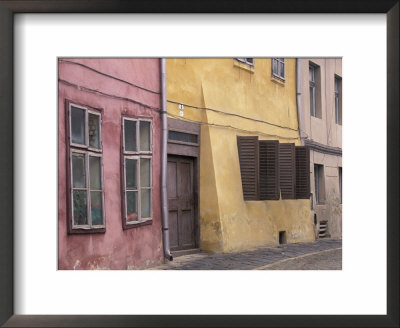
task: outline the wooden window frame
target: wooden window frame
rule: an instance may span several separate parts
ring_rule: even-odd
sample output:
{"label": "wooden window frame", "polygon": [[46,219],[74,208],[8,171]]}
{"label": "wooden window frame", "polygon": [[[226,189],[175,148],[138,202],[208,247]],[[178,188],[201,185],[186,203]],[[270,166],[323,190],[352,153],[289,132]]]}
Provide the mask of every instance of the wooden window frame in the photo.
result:
{"label": "wooden window frame", "polygon": [[[281,143],[279,147],[279,163],[280,181],[281,200],[292,199],[296,199],[296,164],[295,147],[295,143]],[[284,148],[286,148],[290,154],[291,158],[291,162],[286,162],[285,168],[286,170],[290,169],[291,175],[291,180],[290,184],[291,190],[290,192],[286,191],[282,191],[284,182],[285,183],[286,179],[283,179],[283,175],[287,176],[283,170],[281,163],[281,160],[283,160],[282,153]]]}
{"label": "wooden window frame", "polygon": [[[277,140],[258,140],[258,137],[250,136],[237,136],[237,141],[243,197],[244,201],[299,199],[309,199],[310,195],[310,151],[308,146],[297,146],[293,143],[281,143]],[[285,171],[290,170],[291,179],[290,180],[290,186],[291,192],[282,192],[281,175],[284,173],[281,169],[282,165],[281,160],[280,153],[284,151],[291,156],[290,162],[285,162]],[[251,143],[243,146],[247,148],[253,143],[255,151],[253,156],[248,157],[242,148],[243,140],[247,140]],[[261,170],[273,167],[273,174],[270,176]],[[255,186],[251,189],[248,188],[244,189],[244,185],[249,186],[254,179]],[[273,178],[273,183],[272,188],[268,184]],[[254,162],[254,168],[248,163]],[[248,174],[249,170],[254,172],[254,174]],[[272,151],[274,155],[268,158]],[[253,155],[247,151],[247,155]],[[244,176],[244,170],[248,171]],[[302,158],[305,161],[299,162]],[[299,186],[296,185],[299,180]],[[289,180],[285,179],[286,183]],[[302,156],[299,155],[303,152]]]}
{"label": "wooden window frame", "polygon": [[[124,115],[121,120],[121,210],[122,226],[124,230],[152,224],[153,214],[153,176],[152,178],[153,170],[153,123],[151,118],[145,117],[136,117]],[[125,160],[127,159],[136,159],[137,161],[136,165],[137,169],[136,171],[137,191],[137,201],[138,221],[127,221],[126,190],[126,177]],[[150,189],[150,217],[146,218],[141,218],[141,190],[142,190],[140,178],[140,160],[144,158],[150,159],[150,187],[146,187],[146,189]],[[125,121],[132,121],[136,122],[136,151],[129,151],[125,150]],[[140,122],[150,122],[150,151],[144,151],[140,150]]]}
{"label": "wooden window frame", "polygon": [[[296,199],[310,199],[311,192],[310,179],[310,152],[309,147],[305,146],[295,146],[295,152],[296,176],[295,195]],[[300,161],[301,158],[304,158],[304,161]]]}
{"label": "wooden window frame", "polygon": [[[180,144],[184,145],[195,146],[199,146],[199,136],[198,134],[189,132],[185,130],[174,128],[170,128],[172,129],[168,129],[168,143]],[[170,132],[174,132],[186,134],[196,136],[197,140],[197,142],[189,142],[181,141],[173,139],[170,138]]]}
{"label": "wooden window frame", "polygon": [[[285,81],[285,58],[272,58],[271,66],[272,76],[282,81]],[[277,64],[277,71],[274,70],[274,65],[275,61]],[[283,64],[283,72],[281,69],[281,64]]]}
{"label": "wooden window frame", "polygon": [[[243,198],[246,201],[254,201],[259,200],[259,142],[258,137],[254,136],[237,136],[237,143],[239,159],[239,163],[241,179],[242,186]],[[243,151],[242,144],[244,140],[252,141],[254,145],[254,151],[253,158],[247,159],[249,158],[244,158],[245,155]],[[254,162],[254,166],[249,165],[249,161]],[[253,187],[250,181],[254,180],[255,185]],[[248,186],[252,186],[252,188],[248,188]],[[246,188],[243,187],[246,186]]]}
{"label": "wooden window frame", "polygon": [[[259,200],[280,200],[280,188],[279,165],[279,140],[259,140],[259,158],[258,156],[259,166],[258,164],[259,170],[258,177],[259,181],[258,184],[259,192],[258,196]],[[271,168],[273,161],[273,168],[274,172],[272,176],[274,181],[273,182],[272,187],[274,190],[272,191],[268,182],[272,179],[267,169],[267,175],[262,172],[263,168]],[[268,158],[267,154],[272,151],[274,152],[274,156],[272,158]]]}
{"label": "wooden window frame", "polygon": [[[101,130],[102,122],[102,110],[93,108],[67,100],[65,101],[66,133],[67,171],[67,230],[69,234],[105,233],[106,229],[104,179],[102,144]],[[99,157],[101,162],[100,167],[101,190],[92,190],[95,191],[100,191],[102,195],[102,209],[103,225],[92,225],[91,204],[90,174],[90,170],[89,166],[90,156]],[[77,144],[72,142],[72,135],[71,131],[72,127],[71,120],[71,108],[74,107],[85,110],[85,144]],[[78,189],[86,190],[86,200],[88,225],[74,225],[73,200],[73,191]],[[85,159],[85,180],[86,188],[73,188],[72,157],[72,153],[83,154]],[[89,114],[97,115],[99,118],[99,148],[89,147],[89,137],[88,118]]]}
{"label": "wooden window frame", "polygon": [[335,120],[336,124],[341,125],[342,125],[342,78],[339,76],[335,74],[334,79],[334,90],[335,116]]}

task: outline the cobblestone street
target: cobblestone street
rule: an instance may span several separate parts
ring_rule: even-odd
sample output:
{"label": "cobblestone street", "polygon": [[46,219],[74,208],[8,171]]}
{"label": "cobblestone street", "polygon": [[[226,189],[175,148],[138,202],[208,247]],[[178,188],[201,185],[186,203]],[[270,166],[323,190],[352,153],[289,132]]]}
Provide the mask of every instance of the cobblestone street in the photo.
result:
{"label": "cobblestone street", "polygon": [[277,246],[261,247],[246,251],[227,254],[213,254],[202,252],[177,257],[171,262],[152,268],[156,270],[342,270],[342,239],[320,239],[315,242],[311,243],[285,244]]}

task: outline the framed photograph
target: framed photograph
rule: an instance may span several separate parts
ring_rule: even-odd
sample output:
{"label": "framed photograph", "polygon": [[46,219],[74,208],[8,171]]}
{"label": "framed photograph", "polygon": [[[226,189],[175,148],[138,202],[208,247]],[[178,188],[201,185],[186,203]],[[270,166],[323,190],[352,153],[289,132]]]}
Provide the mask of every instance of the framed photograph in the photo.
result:
{"label": "framed photograph", "polygon": [[[338,5],[335,1],[313,1],[300,4],[294,0],[271,2],[194,3],[190,8],[179,2],[94,1],[89,4],[69,1],[0,1],[1,102],[0,142],[3,152],[0,159],[0,200],[3,211],[0,222],[0,323],[5,326],[398,326],[398,1],[352,1]],[[241,186],[231,187],[247,203],[246,226],[224,237],[220,251],[238,250],[247,230],[266,244],[269,236],[256,218],[258,213],[273,219],[273,206],[261,209],[259,200],[286,201],[286,220],[298,208],[298,217],[329,210],[329,186],[324,184],[325,176],[335,179],[335,190],[340,190],[340,210],[343,196],[343,223],[328,223],[316,217],[307,236],[298,223],[282,223],[272,229],[277,244],[295,243],[318,233],[323,238],[328,231],[340,237],[340,254],[343,230],[343,261],[339,270],[205,270],[195,265],[192,270],[136,270],[157,267],[170,249],[165,249],[165,237],[171,238],[171,255],[198,248],[200,244],[214,252],[218,245],[209,241],[211,234],[201,227],[189,235],[170,224],[171,232],[162,220],[161,187],[162,78],[166,64],[168,98],[168,174],[183,174],[186,167],[191,183],[181,182],[196,188],[207,179],[199,172],[201,145],[204,134],[194,111],[202,111],[214,129],[247,129],[242,120],[251,116],[251,94],[242,94],[236,101],[215,93],[222,67],[230,67],[237,82],[258,85],[258,74],[268,74],[265,97],[270,91],[280,93],[283,85],[292,91],[285,110],[279,109],[285,102],[272,102],[267,114],[279,110],[280,119],[298,122],[299,89],[289,87],[301,83],[294,78],[303,70],[310,131],[299,126],[300,139],[294,144],[238,134],[233,150],[238,158],[236,178]],[[305,179],[294,175],[292,186],[263,189],[263,151],[290,156],[299,176],[303,169]],[[312,130],[312,119],[320,119],[323,99],[330,99],[335,115],[331,117],[335,129],[343,123],[343,151],[336,147],[337,137],[327,122],[327,146],[305,140],[304,148],[300,144],[303,134],[319,133]],[[249,186],[243,165],[251,159],[246,151],[256,144],[257,157],[254,164],[259,178],[254,190]],[[235,202],[236,196],[202,194],[210,211],[216,201],[220,209]],[[242,98],[248,110],[220,122],[216,113],[226,105],[232,109]],[[201,215],[198,204],[185,198],[190,205],[194,226]],[[196,88],[202,103],[181,100]],[[209,134],[209,143],[222,144],[224,134]],[[89,257],[104,246],[102,257]],[[225,80],[220,89],[234,87]],[[342,165],[346,165],[342,193]],[[175,85],[186,85],[180,95]],[[223,164],[223,155],[212,155]],[[246,240],[248,246],[263,242]],[[306,212],[295,204],[307,204]],[[135,100],[127,96],[129,90],[135,94]],[[202,78],[197,82],[195,68]],[[259,122],[268,116],[257,115]],[[135,76],[135,72],[152,72]],[[132,247],[132,243],[140,243],[141,247]]]}

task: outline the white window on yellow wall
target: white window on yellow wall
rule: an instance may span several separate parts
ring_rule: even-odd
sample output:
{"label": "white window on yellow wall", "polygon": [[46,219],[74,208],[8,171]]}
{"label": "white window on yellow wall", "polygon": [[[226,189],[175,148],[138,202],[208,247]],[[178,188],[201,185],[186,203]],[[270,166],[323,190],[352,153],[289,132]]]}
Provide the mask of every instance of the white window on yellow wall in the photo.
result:
{"label": "white window on yellow wall", "polygon": [[285,59],[283,58],[273,58],[272,61],[272,75],[277,78],[283,80],[285,80]]}
{"label": "white window on yellow wall", "polygon": [[244,63],[250,66],[254,66],[254,58],[236,58],[237,61]]}

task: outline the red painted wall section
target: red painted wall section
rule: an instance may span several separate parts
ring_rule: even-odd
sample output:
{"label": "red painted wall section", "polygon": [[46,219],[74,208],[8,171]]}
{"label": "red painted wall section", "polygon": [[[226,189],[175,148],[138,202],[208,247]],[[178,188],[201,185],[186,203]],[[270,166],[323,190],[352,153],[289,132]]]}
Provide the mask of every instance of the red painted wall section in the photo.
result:
{"label": "red painted wall section", "polygon": [[[161,154],[161,128],[160,113],[153,109],[144,106],[141,104],[160,109],[160,59],[112,59],[90,58],[80,59],[60,58],[58,64],[59,81],[58,86],[58,161],[59,165],[58,180],[58,269],[139,269],[156,265],[163,261],[161,221],[160,176]],[[104,198],[106,232],[95,234],[68,234],[67,227],[67,188],[67,168],[65,118],[65,100],[82,105],[103,109],[102,120]],[[153,157],[152,162],[153,200],[152,205],[153,217],[152,224],[123,230],[121,215],[121,173],[120,169],[121,155],[121,118],[124,115],[152,118]],[[144,90],[138,87],[151,90]]]}

